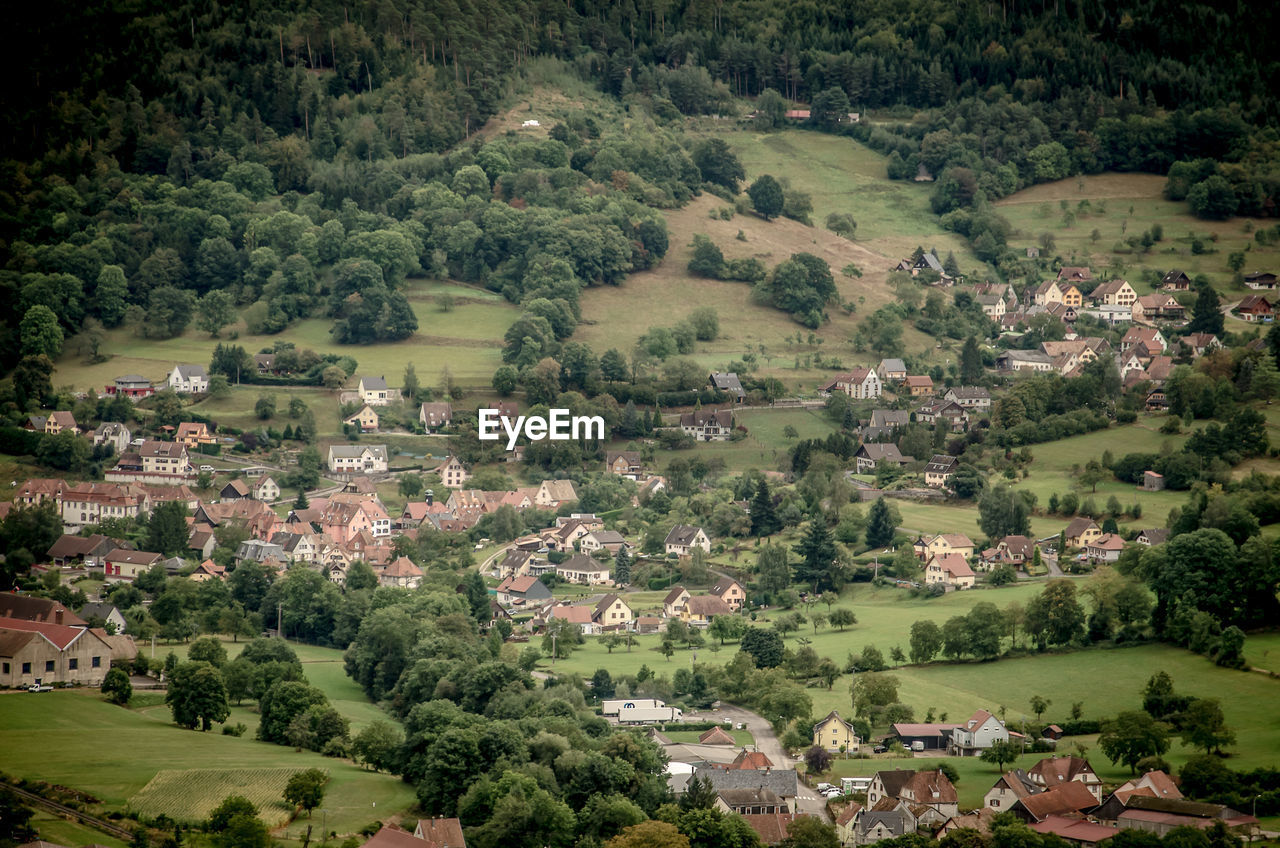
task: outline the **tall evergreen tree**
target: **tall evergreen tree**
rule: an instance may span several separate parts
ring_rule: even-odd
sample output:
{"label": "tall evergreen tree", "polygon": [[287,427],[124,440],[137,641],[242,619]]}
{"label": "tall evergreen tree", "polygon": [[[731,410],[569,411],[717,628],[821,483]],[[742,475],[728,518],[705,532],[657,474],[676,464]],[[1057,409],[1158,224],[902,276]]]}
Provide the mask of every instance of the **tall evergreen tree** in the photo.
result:
{"label": "tall evergreen tree", "polygon": [[782,523],[776,512],[766,479],[761,477],[758,484],[756,492],[751,504],[751,523],[752,534],[758,537],[769,536],[781,529]]}
{"label": "tall evergreen tree", "polygon": [[170,501],[160,505],[153,510],[148,521],[148,530],[145,543],[146,550],[172,556],[184,553],[187,548],[189,530],[186,524],[187,508],[181,501]]}
{"label": "tall evergreen tree", "polygon": [[1219,296],[1209,283],[1202,283],[1198,287],[1198,293],[1196,301],[1193,307],[1192,316],[1188,326],[1188,333],[1208,333],[1220,335],[1224,332],[1224,318],[1219,306]]}
{"label": "tall evergreen tree", "polygon": [[890,544],[893,540],[896,529],[890,508],[884,498],[878,498],[869,510],[866,531],[866,540],[869,547],[880,547]]}
{"label": "tall evergreen tree", "polygon": [[809,526],[802,540],[794,549],[801,558],[795,569],[797,582],[810,583],[816,593],[833,587],[832,574],[837,551],[823,516],[819,513],[810,520]]}
{"label": "tall evergreen tree", "polygon": [[975,336],[971,335],[966,341],[962,349],[960,360],[960,372],[961,382],[966,385],[972,385],[977,383],[981,380],[983,373],[983,366],[981,353]]}
{"label": "tall evergreen tree", "polygon": [[614,566],[614,581],[619,585],[625,585],[630,583],[631,575],[631,558],[625,546],[620,546],[615,557]]}

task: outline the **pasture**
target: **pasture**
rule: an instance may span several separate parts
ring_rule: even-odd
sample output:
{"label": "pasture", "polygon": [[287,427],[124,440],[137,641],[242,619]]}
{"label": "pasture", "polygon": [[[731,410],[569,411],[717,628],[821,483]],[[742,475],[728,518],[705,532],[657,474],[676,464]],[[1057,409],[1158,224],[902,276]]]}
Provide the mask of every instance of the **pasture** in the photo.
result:
{"label": "pasture", "polygon": [[[1144,271],[1162,275],[1177,267],[1190,275],[1207,274],[1220,291],[1246,292],[1235,284],[1227,260],[1232,251],[1246,251],[1245,272],[1272,268],[1280,254],[1275,246],[1261,247],[1252,237],[1253,228],[1270,222],[1235,218],[1224,221],[1207,221],[1192,217],[1185,202],[1167,201],[1162,194],[1166,179],[1159,175],[1110,173],[1072,178],[1034,186],[997,201],[994,206],[1016,228],[1008,243],[1018,248],[1037,246],[1043,233],[1053,236],[1055,249],[1041,256],[1060,256],[1067,265],[1090,265],[1099,279],[1126,278],[1141,294],[1153,290],[1144,280]],[[1130,236],[1140,236],[1156,224],[1163,226],[1164,238],[1147,253],[1133,252],[1126,243],[1123,254],[1113,249]],[[1191,251],[1191,234],[1197,235],[1208,250],[1198,255]],[[1067,224],[1061,205],[1064,201],[1075,216],[1075,223]],[[1103,275],[1100,271],[1113,267],[1114,274]],[[1087,209],[1080,211],[1081,202],[1088,201]]]}
{"label": "pasture", "polygon": [[[204,733],[176,727],[164,705],[136,711],[107,704],[96,691],[68,690],[39,696],[11,695],[0,700],[0,750],[5,750],[6,770],[12,775],[80,788],[99,797],[108,808],[122,808],[163,770],[184,770],[199,762],[202,771],[271,769],[291,772],[313,767],[330,772],[325,801],[329,828],[341,834],[353,833],[370,823],[408,809],[414,802],[413,789],[394,776],[367,771],[349,762],[253,740],[250,732],[239,738],[214,732]],[[215,804],[223,799],[214,791],[208,794]]]}

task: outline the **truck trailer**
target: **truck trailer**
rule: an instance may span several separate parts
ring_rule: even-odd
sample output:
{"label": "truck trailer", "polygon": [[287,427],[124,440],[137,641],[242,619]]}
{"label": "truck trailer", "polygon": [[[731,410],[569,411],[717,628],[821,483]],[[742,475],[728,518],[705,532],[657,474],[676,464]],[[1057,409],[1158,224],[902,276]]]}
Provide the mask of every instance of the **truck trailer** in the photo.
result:
{"label": "truck trailer", "polygon": [[678,708],[667,706],[660,706],[656,707],[634,707],[621,709],[618,714],[618,723],[626,723],[641,724],[676,721],[682,721],[682,711]]}
{"label": "truck trailer", "polygon": [[615,699],[601,701],[602,714],[606,716],[616,716],[625,709],[665,707],[665,702],[659,699]]}

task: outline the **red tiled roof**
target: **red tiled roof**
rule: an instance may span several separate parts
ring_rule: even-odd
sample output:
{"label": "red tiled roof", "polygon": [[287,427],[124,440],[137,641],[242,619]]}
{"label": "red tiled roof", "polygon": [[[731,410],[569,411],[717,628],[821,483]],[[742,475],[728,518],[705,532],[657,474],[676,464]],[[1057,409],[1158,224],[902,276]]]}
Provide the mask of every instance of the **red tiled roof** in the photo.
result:
{"label": "red tiled roof", "polygon": [[0,631],[8,630],[40,634],[44,637],[60,651],[65,650],[86,632],[86,628],[10,618],[0,618]]}
{"label": "red tiled roof", "polygon": [[1053,834],[1070,841],[1093,844],[1115,837],[1117,829],[1083,820],[1052,815],[1041,821],[1031,824],[1031,829],[1043,834]]}
{"label": "red tiled roof", "polygon": [[435,848],[465,848],[465,840],[459,819],[452,817],[440,817],[429,819],[419,819],[415,835],[420,833],[422,839]]}

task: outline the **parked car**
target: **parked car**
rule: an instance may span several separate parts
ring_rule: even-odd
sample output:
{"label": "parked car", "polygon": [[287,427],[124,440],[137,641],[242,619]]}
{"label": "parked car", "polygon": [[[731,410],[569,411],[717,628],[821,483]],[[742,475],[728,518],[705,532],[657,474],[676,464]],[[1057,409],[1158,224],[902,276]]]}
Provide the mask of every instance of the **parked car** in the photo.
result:
{"label": "parked car", "polygon": [[817,791],[821,793],[825,793],[829,791],[834,788],[832,784],[824,782],[819,782],[816,787]]}
{"label": "parked car", "polygon": [[886,752],[887,748],[883,745],[876,745],[873,749],[873,753],[877,754],[881,754]]}
{"label": "parked car", "polygon": [[53,691],[53,687],[50,685],[46,685],[38,683],[32,683],[27,689],[28,692],[36,693]]}
{"label": "parked car", "polygon": [[211,472],[209,473],[215,472],[216,469],[213,466],[205,464],[206,465],[201,465],[199,470],[202,472]]}

